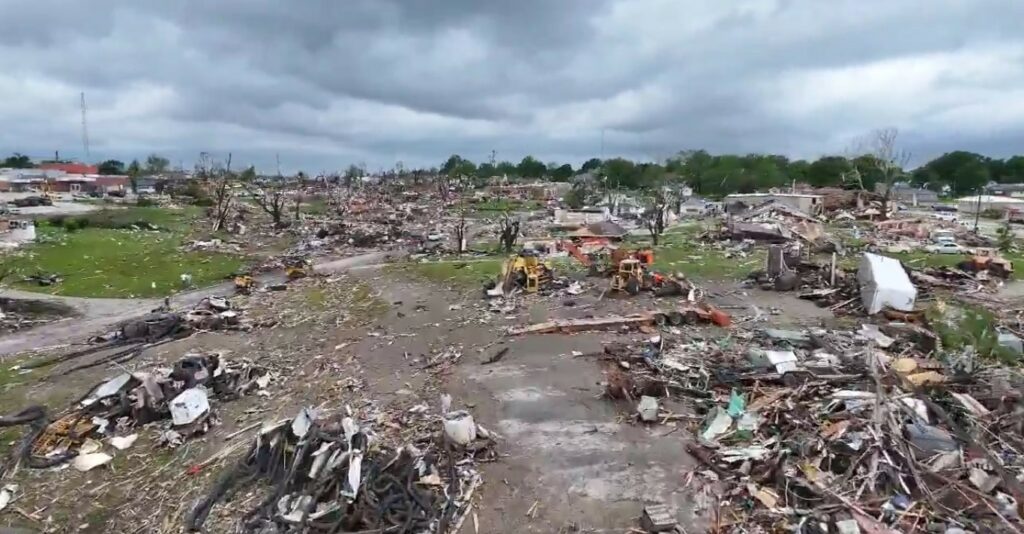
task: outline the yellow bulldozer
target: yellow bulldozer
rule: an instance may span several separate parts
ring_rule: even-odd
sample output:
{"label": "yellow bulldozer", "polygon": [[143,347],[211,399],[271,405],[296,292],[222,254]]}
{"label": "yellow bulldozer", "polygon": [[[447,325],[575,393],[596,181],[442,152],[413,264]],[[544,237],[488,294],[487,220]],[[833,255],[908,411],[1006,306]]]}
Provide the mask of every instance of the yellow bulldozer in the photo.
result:
{"label": "yellow bulldozer", "polygon": [[553,271],[550,263],[541,261],[537,255],[529,252],[523,252],[507,259],[503,264],[499,282],[503,292],[507,294],[517,287],[528,293],[534,293],[551,284],[553,277]]}

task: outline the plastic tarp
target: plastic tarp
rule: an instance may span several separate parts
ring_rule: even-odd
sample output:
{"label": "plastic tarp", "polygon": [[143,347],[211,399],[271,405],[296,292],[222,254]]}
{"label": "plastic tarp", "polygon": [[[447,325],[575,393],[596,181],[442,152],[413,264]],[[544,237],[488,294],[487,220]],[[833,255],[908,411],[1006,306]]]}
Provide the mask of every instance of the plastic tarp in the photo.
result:
{"label": "plastic tarp", "polygon": [[858,278],[863,304],[868,314],[874,314],[886,307],[901,311],[913,311],[917,291],[901,264],[899,260],[874,254],[864,253],[858,271]]}

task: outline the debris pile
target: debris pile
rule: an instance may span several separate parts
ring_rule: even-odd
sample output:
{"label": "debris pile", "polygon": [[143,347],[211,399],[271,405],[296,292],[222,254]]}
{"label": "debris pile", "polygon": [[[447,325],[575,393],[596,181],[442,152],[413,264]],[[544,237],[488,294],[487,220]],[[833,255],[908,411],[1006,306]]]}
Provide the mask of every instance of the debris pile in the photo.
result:
{"label": "debris pile", "polygon": [[67,317],[76,315],[74,309],[58,302],[53,302],[46,300],[0,298],[0,334],[31,328]]}
{"label": "debris pile", "polygon": [[188,436],[206,431],[216,420],[209,398],[225,401],[264,390],[273,378],[268,370],[244,361],[232,366],[218,354],[191,353],[179,360],[172,369],[158,369],[154,372],[121,373],[99,384],[81,399],[51,422],[42,406],[29,407],[1,425],[29,424],[32,430],[24,437],[10,461],[17,462],[24,460],[28,466],[36,468],[49,467],[73,459],[75,467],[84,471],[108,462],[112,457],[101,451],[102,446],[98,440],[110,438],[107,443],[117,449],[126,448],[138,436],[127,432],[151,423],[159,423],[162,428],[160,441],[172,446],[179,444]]}
{"label": "debris pile", "polygon": [[239,462],[224,472],[207,495],[192,508],[186,518],[186,529],[193,531],[201,530],[218,502],[246,486],[261,482],[265,497],[254,508],[242,514],[232,514],[238,531],[289,533],[308,532],[341,533],[351,532],[442,533],[457,532],[468,514],[472,497],[482,479],[475,467],[476,460],[488,460],[493,453],[490,433],[474,423],[471,415],[464,411],[449,412],[444,405],[442,418],[427,415],[427,406],[406,412],[402,435],[414,431],[412,442],[402,443],[375,432],[376,414],[357,421],[353,416],[321,415],[311,409],[304,409],[294,418],[261,430]]}
{"label": "debris pile", "polygon": [[968,368],[928,356],[943,353],[934,333],[919,325],[892,323],[884,326],[864,325],[860,331],[738,331],[725,340],[662,341],[660,336],[639,347],[606,346],[606,392],[609,397],[637,401],[640,421],[659,422],[678,420],[669,410],[658,408],[657,399],[671,393],[684,396],[703,416],[689,450],[705,467],[699,475],[722,488],[716,522],[720,532],[750,532],[756,525],[767,531],[816,532],[1015,532],[1021,529],[1024,497],[1024,431],[1022,427],[1024,375],[976,356]]}

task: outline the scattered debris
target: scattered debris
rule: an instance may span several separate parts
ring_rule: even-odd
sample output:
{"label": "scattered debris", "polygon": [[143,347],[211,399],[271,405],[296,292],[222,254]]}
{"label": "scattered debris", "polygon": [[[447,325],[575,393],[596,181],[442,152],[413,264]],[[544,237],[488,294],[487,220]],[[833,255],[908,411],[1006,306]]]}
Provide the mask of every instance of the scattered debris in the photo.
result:
{"label": "scattered debris", "polygon": [[215,504],[227,496],[257,481],[265,481],[269,487],[267,497],[249,512],[240,516],[245,529],[286,533],[312,530],[326,532],[386,532],[457,532],[469,512],[471,499],[482,478],[472,466],[477,455],[487,455],[490,441],[476,436],[472,418],[466,411],[446,414],[443,432],[434,435],[455,436],[461,445],[425,434],[416,440],[416,444],[388,445],[373,431],[373,417],[358,422],[351,417],[316,415],[305,409],[297,418],[264,428],[254,439],[250,448],[235,467],[227,469],[210,489],[210,493],[190,509],[185,521],[187,530],[196,531],[202,528]]}

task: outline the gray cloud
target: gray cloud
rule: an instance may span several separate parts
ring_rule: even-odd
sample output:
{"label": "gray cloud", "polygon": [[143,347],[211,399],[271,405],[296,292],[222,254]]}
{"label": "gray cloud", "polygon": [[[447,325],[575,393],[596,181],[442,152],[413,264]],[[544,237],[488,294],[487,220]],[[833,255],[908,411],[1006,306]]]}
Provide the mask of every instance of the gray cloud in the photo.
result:
{"label": "gray cloud", "polygon": [[686,147],[733,152],[781,152],[796,158],[843,152],[858,137],[877,127],[896,126],[918,161],[961,147],[1000,156],[1012,153],[1024,135],[1024,41],[1015,27],[1024,17],[1024,4],[1014,0],[855,1],[777,0],[578,0],[472,1],[363,0],[300,2],[257,0],[212,2],[0,0],[0,151],[81,156],[78,93],[88,94],[92,158],[129,158],[157,150],[189,165],[199,151],[232,152],[235,160],[269,168],[278,153],[287,169],[328,170],[359,162],[376,167],[437,164],[452,152],[480,161],[496,149],[499,158],[518,159],[529,152],[545,161],[580,160],[604,154],[658,159]]}

